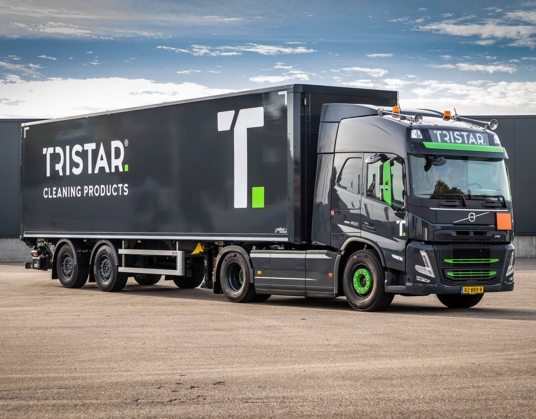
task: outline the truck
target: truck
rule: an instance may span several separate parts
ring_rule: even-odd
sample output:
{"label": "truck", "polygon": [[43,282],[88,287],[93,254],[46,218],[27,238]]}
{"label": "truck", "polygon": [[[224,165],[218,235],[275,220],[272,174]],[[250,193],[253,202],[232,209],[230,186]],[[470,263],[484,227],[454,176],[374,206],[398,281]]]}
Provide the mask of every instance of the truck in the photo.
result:
{"label": "truck", "polygon": [[448,308],[471,308],[487,293],[514,290],[514,262],[512,202],[505,160],[508,156],[495,132],[497,121],[474,121],[446,111],[399,109],[398,92],[297,84],[83,116],[27,123],[22,126],[21,189],[21,237],[31,249],[32,261],[26,268],[46,270],[66,288],[79,288],[92,281],[103,291],[121,291],[131,276],[139,285],[156,285],[163,277],[183,289],[205,287],[233,302],[263,302],[273,295],[325,298],[344,296],[351,307],[359,311],[379,311],[388,308],[395,295],[412,296],[435,295]]}

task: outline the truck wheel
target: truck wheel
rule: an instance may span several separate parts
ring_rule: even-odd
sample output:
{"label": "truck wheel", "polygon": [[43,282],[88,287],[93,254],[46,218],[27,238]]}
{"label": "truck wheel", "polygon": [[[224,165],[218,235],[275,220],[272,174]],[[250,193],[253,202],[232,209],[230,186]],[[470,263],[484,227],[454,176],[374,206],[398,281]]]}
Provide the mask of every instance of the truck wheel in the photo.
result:
{"label": "truck wheel", "polygon": [[442,304],[449,308],[469,308],[474,306],[478,304],[482,299],[484,294],[467,295],[449,294],[438,294],[437,297]]}
{"label": "truck wheel", "polygon": [[109,245],[104,245],[98,250],[93,263],[93,270],[95,279],[98,286],[102,291],[111,292],[121,291],[125,286],[128,279],[128,273],[119,273],[114,251]]}
{"label": "truck wheel", "polygon": [[197,288],[202,282],[204,278],[204,264],[194,263],[191,268],[192,272],[192,276],[186,277],[188,276],[172,276],[171,278],[177,287],[183,289],[190,289]]}
{"label": "truck wheel", "polygon": [[87,281],[89,272],[89,266],[77,264],[74,251],[70,245],[64,244],[59,250],[57,258],[56,266],[58,277],[63,287],[70,288],[80,288],[84,286]]}
{"label": "truck wheel", "polygon": [[389,294],[384,291],[384,278],[381,266],[376,257],[372,252],[366,250],[362,250],[354,253],[348,260],[344,271],[343,280],[343,289],[347,300],[351,307],[359,311],[381,311],[387,308],[391,303],[395,294]]}
{"label": "truck wheel", "polygon": [[140,285],[148,285],[146,286],[154,285],[160,281],[161,277],[161,275],[155,274],[149,274],[145,275],[145,278],[141,278],[141,274],[137,274],[132,278]]}
{"label": "truck wheel", "polygon": [[249,302],[253,301],[256,295],[254,286],[251,282],[249,267],[243,255],[236,252],[229,252],[225,256],[220,269],[220,282],[223,294],[230,302]]}

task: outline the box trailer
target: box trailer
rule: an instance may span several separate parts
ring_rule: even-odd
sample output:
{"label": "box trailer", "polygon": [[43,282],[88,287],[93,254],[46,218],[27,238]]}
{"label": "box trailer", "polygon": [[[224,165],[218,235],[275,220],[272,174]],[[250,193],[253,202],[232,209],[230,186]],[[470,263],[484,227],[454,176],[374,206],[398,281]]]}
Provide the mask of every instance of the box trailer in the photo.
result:
{"label": "box trailer", "polygon": [[[194,288],[202,283],[234,302],[263,301],[273,294],[324,297],[346,296],[351,306],[359,310],[379,310],[387,307],[395,294],[440,294],[442,302],[450,306],[471,306],[486,292],[513,289],[513,251],[511,230],[505,230],[505,223],[491,227],[488,218],[501,215],[511,218],[511,199],[505,190],[504,153],[497,136],[486,128],[469,125],[456,116],[447,122],[431,111],[425,114],[431,125],[422,124],[423,114],[418,118],[384,110],[398,104],[397,92],[307,85],[293,85],[22,125],[22,239],[33,248],[31,268],[50,269],[65,287],[77,288],[92,280],[104,291],[120,291],[132,275],[142,285],[155,285],[163,275],[181,288]],[[462,192],[462,184],[416,197],[411,172],[425,178],[431,173],[444,182],[452,180],[439,172],[443,165],[456,167],[459,161],[489,161],[488,173],[497,177],[501,191],[484,187]],[[487,221],[475,230],[448,218],[460,209],[470,220]],[[454,245],[459,229],[468,247],[460,258]],[[441,250],[454,265],[434,260]]]}

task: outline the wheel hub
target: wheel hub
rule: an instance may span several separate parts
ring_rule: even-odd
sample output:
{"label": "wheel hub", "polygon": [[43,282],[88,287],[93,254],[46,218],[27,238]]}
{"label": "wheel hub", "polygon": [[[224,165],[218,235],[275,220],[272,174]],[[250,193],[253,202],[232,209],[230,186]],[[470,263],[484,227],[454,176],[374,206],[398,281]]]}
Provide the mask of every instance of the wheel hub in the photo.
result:
{"label": "wheel hub", "polygon": [[372,276],[370,272],[367,268],[362,267],[357,270],[354,274],[353,279],[353,286],[356,293],[361,296],[365,296],[371,291],[372,287]]}
{"label": "wheel hub", "polygon": [[100,272],[99,272],[101,277],[105,282],[109,280],[111,275],[111,263],[109,259],[104,257],[101,261],[100,266]]}
{"label": "wheel hub", "polygon": [[71,257],[72,256],[67,255],[63,258],[62,263],[62,273],[65,278],[69,278],[72,274],[73,268],[73,261]]}

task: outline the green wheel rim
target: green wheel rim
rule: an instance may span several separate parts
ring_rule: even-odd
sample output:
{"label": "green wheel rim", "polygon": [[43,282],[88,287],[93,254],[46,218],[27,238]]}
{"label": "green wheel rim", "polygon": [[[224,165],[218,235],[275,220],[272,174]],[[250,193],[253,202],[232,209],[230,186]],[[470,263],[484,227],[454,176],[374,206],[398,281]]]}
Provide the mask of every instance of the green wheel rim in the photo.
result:
{"label": "green wheel rim", "polygon": [[354,273],[353,280],[353,286],[355,291],[358,295],[363,296],[367,294],[371,291],[372,287],[372,276],[370,272],[367,268],[360,268]]}
{"label": "green wheel rim", "polygon": [[239,279],[238,277],[240,285],[243,285],[243,271],[244,270],[240,269],[239,274]]}

